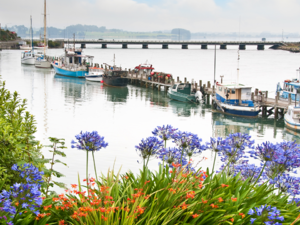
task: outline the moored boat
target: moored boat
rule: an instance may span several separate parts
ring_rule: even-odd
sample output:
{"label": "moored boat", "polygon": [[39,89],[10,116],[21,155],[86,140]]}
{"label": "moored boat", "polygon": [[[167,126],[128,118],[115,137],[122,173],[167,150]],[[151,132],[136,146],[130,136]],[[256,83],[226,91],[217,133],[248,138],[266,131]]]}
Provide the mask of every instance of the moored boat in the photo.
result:
{"label": "moored boat", "polygon": [[69,48],[65,50],[65,54],[59,57],[59,60],[51,63],[56,73],[57,74],[65,76],[75,77],[80,78],[84,78],[86,74],[87,72],[88,74],[88,67],[92,65],[92,63],[94,56],[82,55],[82,49]]}
{"label": "moored boat", "polygon": [[105,73],[103,76],[103,84],[108,86],[121,87],[126,87],[128,83],[128,78],[127,80],[128,73],[127,71],[119,69],[115,67],[111,67],[111,69],[107,71],[105,71]]}
{"label": "moored boat", "polygon": [[89,73],[85,74],[85,79],[89,81],[100,82],[102,83],[103,82],[102,80],[104,73],[103,68],[95,67],[89,67],[88,72]]}
{"label": "moored boat", "polygon": [[291,98],[291,100],[298,101],[300,100],[300,96],[299,95],[297,96],[300,92],[300,86],[299,79],[295,78],[290,80],[288,79],[284,80],[282,88],[281,87],[280,83],[277,84],[276,92],[279,92],[279,96],[280,100],[288,100],[290,94]]}
{"label": "moored boat", "polygon": [[177,84],[174,84],[173,87],[169,88],[168,93],[168,97],[175,100],[185,102],[196,103],[200,103],[201,98],[202,100],[202,95],[200,91],[192,90],[192,88],[191,84],[187,83],[181,83]]}
{"label": "moored boat", "polygon": [[285,125],[289,128],[293,130],[300,131],[300,106],[295,106],[289,105],[286,114],[284,115],[284,119]]}
{"label": "moored boat", "polygon": [[216,84],[216,95],[213,100],[214,100],[213,106],[215,110],[226,114],[238,116],[249,117],[257,117],[259,112],[259,106],[256,106],[251,99],[251,87],[245,86],[241,84],[236,83],[228,84],[217,83]]}
{"label": "moored boat", "polygon": [[35,59],[33,47],[33,38],[32,34],[33,36],[32,27],[32,17],[30,16],[31,27],[30,32],[31,30],[31,50],[27,51],[21,52],[21,63],[24,64],[30,65],[34,65]]}

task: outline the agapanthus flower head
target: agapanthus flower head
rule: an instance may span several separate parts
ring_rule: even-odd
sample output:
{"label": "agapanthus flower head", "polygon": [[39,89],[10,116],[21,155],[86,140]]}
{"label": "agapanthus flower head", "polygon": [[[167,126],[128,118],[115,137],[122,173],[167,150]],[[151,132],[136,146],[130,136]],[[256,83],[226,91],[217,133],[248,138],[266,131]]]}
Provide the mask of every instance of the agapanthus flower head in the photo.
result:
{"label": "agapanthus flower head", "polygon": [[[14,216],[17,212],[22,214],[22,211],[28,211],[30,210],[37,215],[40,214],[38,210],[42,203],[41,194],[40,187],[41,189],[42,178],[43,172],[40,172],[36,167],[31,164],[25,164],[21,166],[13,165],[11,170],[18,172],[22,182],[20,183],[16,183],[11,186],[9,191],[3,190],[0,194],[0,202],[1,210],[11,214],[10,218]],[[18,206],[12,203],[13,201],[18,201]]]}
{"label": "agapanthus flower head", "polygon": [[172,136],[174,140],[173,142],[181,149],[186,153],[189,158],[193,155],[201,153],[204,150],[206,150],[206,145],[201,145],[202,139],[198,137],[198,135],[188,132],[184,132],[178,131]]}
{"label": "agapanthus flower head", "polygon": [[254,209],[250,209],[248,213],[249,214],[256,218],[251,218],[250,221],[252,225],[255,222],[253,221],[258,221],[265,224],[270,225],[281,225],[280,221],[281,222],[284,221],[284,217],[282,216],[280,216],[280,211],[275,207],[273,207],[265,205],[261,205],[260,207],[255,207]]}
{"label": "agapanthus flower head", "polygon": [[71,144],[72,144],[71,148],[76,148],[80,150],[91,151],[98,151],[102,148],[106,148],[108,145],[109,144],[104,141],[104,137],[100,136],[97,131],[89,132],[82,132],[81,130],[80,134],[76,135],[75,137],[77,141],[72,140]]}
{"label": "agapanthus flower head", "polygon": [[171,139],[172,139],[172,137],[178,129],[179,128],[174,128],[170,125],[164,125],[161,127],[162,126],[157,126],[154,130],[153,132],[152,130],[152,134],[159,137],[160,138],[165,141]]}
{"label": "agapanthus flower head", "polygon": [[254,140],[251,140],[251,136],[247,134],[239,133],[232,133],[234,134],[229,134],[225,139],[220,142],[221,146],[219,148],[221,149],[220,154],[221,152],[221,161],[224,162],[230,162],[230,164],[234,164],[243,158],[247,158],[247,156],[245,156],[245,149],[248,148],[253,148]]}
{"label": "agapanthus flower head", "polygon": [[226,141],[221,138],[222,137],[213,138],[211,136],[210,140],[211,141],[206,143],[207,149],[209,149],[215,152],[219,152],[222,151],[222,148],[225,142]]}
{"label": "agapanthus flower head", "polygon": [[147,159],[150,157],[155,155],[159,151],[163,149],[164,145],[163,146],[163,141],[158,139],[157,137],[149,137],[144,140],[145,139],[142,139],[140,144],[136,146],[135,145],[136,150],[139,154],[139,156],[143,159]]}
{"label": "agapanthus flower head", "polygon": [[284,173],[282,174],[277,176],[273,179],[269,179],[270,184],[275,184],[275,188],[276,187],[282,192],[283,192],[292,196],[296,196],[300,194],[300,177],[296,177],[289,175],[291,174]]}

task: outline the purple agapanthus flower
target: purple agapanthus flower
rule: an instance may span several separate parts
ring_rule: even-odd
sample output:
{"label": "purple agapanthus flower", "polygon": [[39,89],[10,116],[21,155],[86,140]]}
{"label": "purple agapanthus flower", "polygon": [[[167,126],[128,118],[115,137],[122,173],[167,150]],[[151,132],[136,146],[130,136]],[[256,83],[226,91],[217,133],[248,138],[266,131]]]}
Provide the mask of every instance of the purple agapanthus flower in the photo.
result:
{"label": "purple agapanthus flower", "polygon": [[172,137],[176,132],[178,129],[179,128],[174,128],[170,125],[164,125],[161,127],[162,126],[157,126],[154,130],[153,132],[152,130],[152,134],[159,137],[160,138],[164,141],[166,141],[172,139]]}
{"label": "purple agapanthus flower", "polygon": [[80,150],[91,151],[98,151],[102,148],[106,148],[108,145],[109,144],[104,141],[104,137],[100,136],[97,131],[89,132],[82,132],[81,130],[80,134],[76,135],[75,137],[77,140],[77,142],[73,140],[72,140],[71,144],[72,144],[71,148],[76,148]]}
{"label": "purple agapanthus flower", "polygon": [[260,207],[255,207],[254,209],[250,209],[248,213],[250,215],[255,217],[257,218],[251,218],[250,221],[252,225],[255,222],[253,221],[258,221],[265,224],[270,225],[281,225],[280,221],[281,222],[284,221],[284,217],[282,216],[280,216],[280,211],[275,207],[273,207],[265,205],[261,205]]}

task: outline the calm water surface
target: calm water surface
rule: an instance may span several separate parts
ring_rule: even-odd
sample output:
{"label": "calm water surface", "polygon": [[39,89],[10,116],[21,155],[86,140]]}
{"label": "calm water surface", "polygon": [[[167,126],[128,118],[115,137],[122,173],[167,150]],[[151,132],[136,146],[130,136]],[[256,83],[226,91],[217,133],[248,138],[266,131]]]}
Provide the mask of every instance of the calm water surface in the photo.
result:
{"label": "calm water surface", "polygon": [[[125,88],[113,88],[104,86],[99,83],[88,82],[83,79],[69,78],[56,75],[53,70],[38,69],[33,66],[20,65],[20,50],[3,50],[0,54],[0,73],[9,90],[19,92],[22,98],[28,99],[28,109],[36,118],[38,131],[35,137],[44,144],[48,144],[48,137],[65,138],[68,149],[66,150],[67,158],[63,160],[67,163],[68,167],[57,165],[56,169],[61,171],[67,176],[59,180],[68,184],[77,182],[77,173],[83,178],[85,173],[85,152],[70,148],[70,141],[81,131],[91,131],[96,130],[104,136],[109,145],[108,147],[95,154],[97,162],[97,169],[104,173],[115,164],[116,169],[122,168],[123,173],[129,170],[136,172],[143,166],[137,163],[138,157],[135,148],[142,138],[146,138],[151,135],[151,131],[158,125],[170,124],[184,131],[189,131],[197,134],[206,142],[212,136],[225,136],[232,132],[247,132],[259,143],[266,141],[278,142],[284,140],[295,140],[300,143],[299,135],[285,128],[283,120],[276,121],[272,118],[247,119],[212,113],[210,105],[203,105],[197,106],[170,100],[164,92],[131,85]],[[130,45],[128,50],[115,47],[104,49],[97,47],[84,49],[86,54],[95,56],[94,62],[112,64],[113,55],[116,54],[116,64],[126,68],[132,68],[147,60],[152,63],[156,70],[171,73],[176,77],[199,80],[208,81],[213,81],[213,70],[214,52],[213,47],[207,50],[201,50],[197,47],[191,47],[187,50],[182,50],[178,47],[169,47],[172,49],[164,50],[154,46],[146,50]],[[268,90],[270,96],[275,95],[276,83],[296,76],[296,69],[300,64],[300,55],[282,51],[267,50],[258,52],[255,47],[247,47],[247,51],[241,51],[240,72],[240,82],[264,90]],[[228,50],[217,50],[217,80],[220,75],[225,75],[225,81],[232,81],[236,80],[237,56],[237,47],[228,46]],[[212,156],[210,152],[203,153],[208,159],[200,164],[203,168],[212,165]],[[50,49],[47,54],[59,56],[63,53],[63,49]],[[153,169],[157,168],[158,160],[152,160],[149,165]],[[92,160],[89,169],[93,177]],[[45,155],[50,156],[46,149],[42,149]],[[195,160],[201,160],[201,156]]]}

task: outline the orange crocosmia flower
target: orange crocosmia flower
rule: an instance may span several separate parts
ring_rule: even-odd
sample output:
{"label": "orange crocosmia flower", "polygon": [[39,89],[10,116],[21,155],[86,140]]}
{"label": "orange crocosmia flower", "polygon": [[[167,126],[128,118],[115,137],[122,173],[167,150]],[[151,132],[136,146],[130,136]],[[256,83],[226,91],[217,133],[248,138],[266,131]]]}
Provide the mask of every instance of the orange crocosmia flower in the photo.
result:
{"label": "orange crocosmia flower", "polygon": [[223,202],[224,201],[220,196],[218,199],[219,202]]}
{"label": "orange crocosmia flower", "polygon": [[234,222],[234,218],[231,218],[230,221]]}
{"label": "orange crocosmia flower", "polygon": [[43,201],[46,197],[41,197]]}
{"label": "orange crocosmia flower", "polygon": [[173,173],[172,169],[171,171],[170,169],[169,173]]}
{"label": "orange crocosmia flower", "polygon": [[225,187],[229,187],[229,185],[223,184],[220,185],[224,188]]}
{"label": "orange crocosmia flower", "polygon": [[77,188],[77,184],[71,184],[72,189],[73,188]]}
{"label": "orange crocosmia flower", "polygon": [[19,202],[16,202],[15,205],[18,206],[19,204]]}
{"label": "orange crocosmia flower", "polygon": [[59,223],[59,225],[64,225],[64,223],[65,225],[64,220],[60,220]]}
{"label": "orange crocosmia flower", "polygon": [[185,205],[185,201],[181,206],[182,209],[186,209],[188,205],[186,203]]}
{"label": "orange crocosmia flower", "polygon": [[243,218],[245,217],[245,214],[241,213],[238,214]]}
{"label": "orange crocosmia flower", "polygon": [[207,200],[203,200],[203,197],[202,199],[202,203],[204,203],[204,204],[208,202]]}
{"label": "orange crocosmia flower", "polygon": [[237,200],[237,198],[231,198],[233,202],[236,202]]}
{"label": "orange crocosmia flower", "polygon": [[194,218],[196,218],[200,215],[197,214],[193,214],[192,217]]}
{"label": "orange crocosmia flower", "polygon": [[151,196],[149,195],[148,195],[143,198],[147,199]]}

